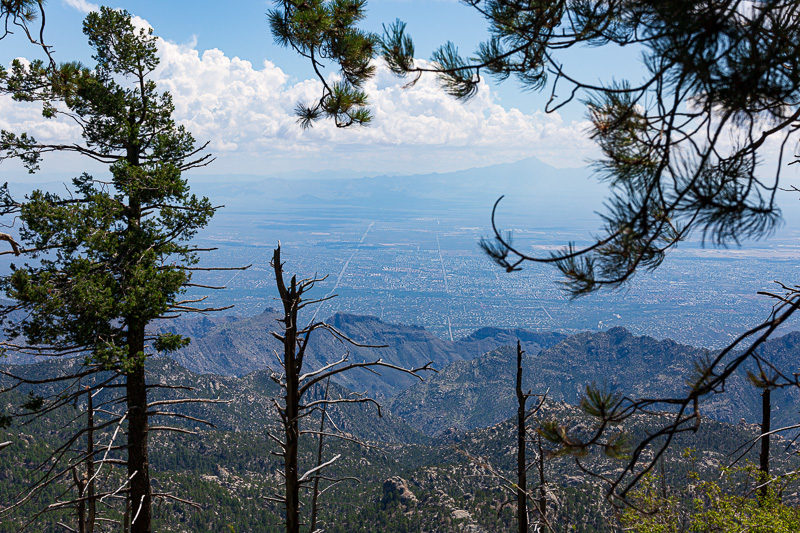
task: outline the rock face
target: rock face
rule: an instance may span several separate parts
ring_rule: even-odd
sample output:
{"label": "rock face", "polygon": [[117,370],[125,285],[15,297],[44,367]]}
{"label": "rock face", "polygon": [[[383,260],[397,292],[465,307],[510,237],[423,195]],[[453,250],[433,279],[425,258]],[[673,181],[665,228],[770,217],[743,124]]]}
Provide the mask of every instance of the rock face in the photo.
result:
{"label": "rock face", "polygon": [[[679,398],[687,392],[686,380],[692,375],[695,362],[709,355],[709,351],[664,340],[635,336],[623,328],[613,328],[605,332],[576,334],[550,348],[534,353],[526,353],[523,359],[524,388],[534,394],[548,392],[548,399],[576,404],[588,384],[595,383],[631,397],[674,395]],[[514,347],[506,346],[473,359],[455,362],[423,383],[416,384],[390,400],[389,409],[409,422],[413,427],[431,435],[490,426],[512,416],[516,411],[514,389],[516,360]],[[741,369],[728,380],[725,394],[710,395],[703,400],[703,413],[720,421],[738,423],[743,417],[749,424],[760,421],[761,411],[760,391],[748,382],[745,371],[753,367]],[[789,375],[800,370],[800,332],[791,334],[765,342],[759,353]],[[773,423],[786,425],[794,420],[797,404],[800,400],[800,389],[773,391]]]}
{"label": "rock face", "polygon": [[396,500],[406,507],[412,506],[417,504],[418,500],[408,486],[408,482],[404,479],[398,476],[395,476],[384,481],[383,486],[383,500],[384,504]]}
{"label": "rock face", "polygon": [[[426,496],[421,507],[417,507],[419,500],[409,488],[409,481],[399,476],[394,476],[384,481],[382,502],[385,507],[395,501],[400,503],[403,512],[408,515],[433,504],[439,507],[455,521],[454,528],[447,531],[457,531],[467,533],[486,533],[486,530],[479,525],[468,510],[456,508],[453,498],[441,489],[436,490],[434,496]],[[418,480],[412,479],[411,484],[418,484]],[[442,481],[434,477],[433,481],[441,483]]]}
{"label": "rock face", "polygon": [[471,520],[472,518],[471,514],[468,511],[460,509],[455,509],[452,513],[453,518],[457,520]]}
{"label": "rock face", "polygon": [[[374,317],[337,313],[325,321],[359,344],[388,345],[378,349],[348,346],[323,330],[312,336],[306,354],[305,369],[312,370],[337,361],[348,352],[350,362],[373,361],[379,359],[391,364],[407,368],[421,367],[432,360],[436,369],[441,369],[456,361],[471,359],[500,346],[515,343],[517,338],[521,339],[529,353],[536,353],[564,339],[564,335],[556,333],[535,333],[522,330],[505,330],[497,328],[485,328],[456,342],[440,339],[421,327],[386,323]],[[191,317],[174,321],[166,321],[159,326],[165,331],[172,331],[192,337],[190,346],[169,355],[183,366],[195,372],[238,376],[276,365],[274,351],[281,347],[271,333],[279,328],[277,320],[280,316],[276,310],[268,308],[262,314],[252,317]],[[360,369],[353,372],[340,374],[334,378],[339,384],[357,392],[367,392],[374,397],[390,397],[418,382],[416,378],[391,370],[382,370],[379,375]]]}

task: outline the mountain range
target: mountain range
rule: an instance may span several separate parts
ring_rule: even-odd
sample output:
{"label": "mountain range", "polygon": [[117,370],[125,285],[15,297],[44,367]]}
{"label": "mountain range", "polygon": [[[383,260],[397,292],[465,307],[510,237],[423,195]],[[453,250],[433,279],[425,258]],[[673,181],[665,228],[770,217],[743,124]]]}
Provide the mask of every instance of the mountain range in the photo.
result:
{"label": "mountain range", "polygon": [[[493,425],[511,416],[515,410],[514,385],[515,360],[514,347],[518,339],[526,353],[523,359],[524,388],[535,394],[545,394],[552,400],[576,405],[587,385],[593,383],[629,398],[683,396],[688,390],[687,382],[699,361],[715,354],[709,350],[633,334],[621,327],[572,335],[532,332],[521,329],[483,328],[455,341],[443,340],[421,327],[387,323],[375,317],[338,312],[326,321],[344,335],[361,345],[385,346],[378,348],[348,345],[322,330],[313,336],[306,353],[305,369],[314,370],[346,356],[353,362],[380,360],[409,369],[432,362],[437,372],[425,373],[424,381],[390,369],[379,374],[361,370],[336,375],[335,384],[349,391],[365,392],[383,402],[388,410],[425,434],[434,435],[450,428],[466,430]],[[231,386],[237,390],[254,380],[268,385],[266,395],[272,394],[266,370],[277,368],[276,351],[281,347],[271,333],[278,330],[278,312],[271,308],[253,317],[217,316],[188,317],[163,323],[158,327],[192,337],[189,346],[169,356],[186,371],[201,375],[200,381],[214,379],[217,384],[232,383],[235,376],[245,380]],[[745,370],[756,370],[751,365],[731,375],[722,394],[711,394],[703,400],[702,413],[720,421],[757,423],[761,418],[760,390],[751,384]],[[788,374],[800,371],[800,333],[795,332],[767,341],[760,349],[760,356]],[[773,427],[795,422],[800,391],[792,388],[773,392]],[[24,362],[10,357],[9,362]]]}
{"label": "mountain range", "polygon": [[[334,532],[363,531],[514,531],[513,513],[501,504],[507,497],[487,468],[508,474],[515,462],[514,394],[515,344],[520,339],[526,352],[523,363],[525,388],[550,399],[538,418],[553,418],[576,431],[592,423],[574,405],[585,385],[594,381],[631,396],[681,394],[695,361],[711,352],[669,341],[634,335],[622,328],[570,336],[485,327],[455,342],[443,341],[420,327],[385,323],[374,317],[338,313],[327,321],[359,343],[388,344],[388,348],[352,350],[352,359],[383,357],[405,367],[431,359],[442,366],[421,383],[399,381],[394,375],[366,375],[331,385],[334,397],[366,389],[383,396],[383,418],[369,404],[330,408],[331,423],[346,434],[369,443],[367,447],[329,439],[325,456],[343,455],[330,473],[358,478],[360,483],[344,484],[325,498],[321,512]],[[171,503],[157,507],[158,531],[225,530],[229,525],[239,531],[280,531],[280,507],[263,501],[279,484],[279,463],[268,435],[278,430],[274,404],[279,391],[264,366],[275,344],[268,332],[275,329],[277,312],[269,309],[255,317],[216,316],[183,319],[169,324],[194,340],[174,358],[150,357],[147,366],[149,382],[186,388],[179,390],[152,389],[151,400],[212,398],[216,404],[189,403],[174,409],[186,418],[168,421],[197,435],[151,434],[153,481],[158,490],[173,491],[198,503],[196,512]],[[681,435],[666,456],[664,470],[669,484],[682,487],[691,468],[705,478],[718,478],[717,465],[727,463],[737,447],[757,434],[760,411],[758,392],[741,372],[728,382],[725,393],[705,399],[704,414],[733,424],[707,418],[696,433]],[[0,501],[10,501],[25,487],[33,465],[45,459],[59,439],[68,438],[68,425],[77,419],[72,405],[6,432],[10,445],[0,455]],[[574,531],[611,533],[609,509],[595,480],[582,475],[570,458],[550,457],[545,467],[562,504],[553,511],[558,522],[582,527]],[[768,341],[760,350],[761,357],[787,372],[797,371],[800,349],[800,332]],[[28,365],[0,365],[0,389],[12,383],[4,372],[40,379],[74,369],[80,360],[49,360]],[[774,426],[794,419],[799,398],[795,392],[773,392]],[[310,349],[308,363],[318,365],[342,353],[343,344],[321,337]],[[637,415],[625,426],[639,440],[661,423],[660,417]],[[0,396],[0,412],[12,412],[29,397],[24,387]],[[796,470],[795,458],[782,453],[787,441],[773,441],[776,471]],[[300,462],[311,466],[316,458],[313,439],[304,440]],[[615,466],[599,455],[585,458],[593,469]],[[13,531],[19,524],[16,517],[0,524],[0,532]],[[680,456],[688,445],[701,460],[690,462]],[[59,392],[46,383],[35,390],[46,397]],[[38,505],[31,501],[20,508],[18,516],[24,516]],[[96,397],[98,404],[110,400],[111,390]],[[45,520],[69,519],[66,511]],[[203,426],[197,419],[208,420],[214,427]],[[746,456],[755,461],[755,449]]]}
{"label": "mountain range", "polygon": [[[386,401],[388,408],[419,430],[431,435],[448,428],[471,429],[492,425],[509,417],[514,411],[514,346],[519,339],[526,353],[523,362],[525,388],[539,394],[547,392],[549,399],[576,404],[588,384],[595,383],[629,398],[685,395],[695,363],[715,353],[709,350],[633,334],[621,327],[572,335],[532,332],[520,329],[483,328],[453,342],[436,337],[421,327],[386,323],[375,317],[338,313],[326,321],[359,344],[387,346],[383,348],[348,347],[324,331],[312,338],[305,361],[312,370],[336,360],[349,351],[350,361],[382,360],[403,367],[420,367],[431,360],[438,372],[428,374],[423,381],[392,371],[378,375],[365,371],[340,374],[337,383],[350,390],[369,393]],[[256,317],[187,318],[174,325],[176,331],[194,336],[190,346],[170,356],[193,372],[241,376],[258,369],[275,366],[274,352],[279,345],[270,332],[278,326],[276,310],[268,309]],[[755,370],[750,366],[732,375],[723,394],[712,394],[704,400],[703,413],[718,420],[734,423],[759,421],[761,416],[760,390],[751,385],[744,370]],[[785,372],[796,372],[800,363],[800,332],[770,340],[760,349],[760,355]],[[774,424],[789,423],[796,415],[796,402],[800,401],[800,390],[778,390],[773,393]]]}
{"label": "mountain range", "polygon": [[292,178],[269,177],[258,179],[251,177],[237,181],[235,177],[206,175],[192,187],[195,191],[208,197],[215,203],[225,204],[228,213],[262,212],[271,206],[284,210],[289,205],[300,211],[310,211],[322,207],[348,210],[380,209],[385,215],[392,210],[437,213],[452,210],[475,213],[481,223],[486,221],[493,202],[505,194],[504,206],[508,213],[523,213],[526,219],[533,211],[540,226],[572,224],[579,220],[582,228],[589,219],[591,229],[597,229],[598,219],[593,213],[602,209],[602,201],[608,194],[608,188],[595,178],[589,168],[555,168],[534,157],[515,162],[452,172],[400,176],[392,175],[330,179],[314,177]]}
{"label": "mountain range", "polygon": [[[537,353],[556,344],[567,337],[559,333],[537,333],[516,329],[484,328],[454,342],[441,339],[421,327],[386,323],[375,317],[338,313],[327,319],[328,323],[344,335],[362,345],[387,346],[382,348],[365,348],[344,343],[325,331],[312,335],[306,354],[305,367],[312,370],[334,362],[347,354],[350,361],[361,362],[381,359],[388,363],[406,368],[417,368],[433,361],[433,368],[442,369],[456,361],[472,359],[501,346],[521,340],[530,353]],[[268,307],[263,313],[252,317],[191,317],[166,323],[161,327],[192,337],[189,347],[170,355],[174,360],[194,372],[241,376],[259,369],[276,367],[275,351],[281,347],[271,333],[278,330],[280,314]],[[337,383],[354,391],[366,392],[377,397],[391,397],[419,381],[412,376],[389,370],[378,375],[364,369],[337,375]]]}
{"label": "mountain range", "polygon": [[[379,419],[371,406],[352,406],[328,411],[334,424],[344,432],[370,443],[368,447],[328,438],[325,457],[342,456],[327,474],[359,480],[343,483],[323,497],[320,512],[332,532],[367,531],[424,531],[480,533],[515,530],[513,510],[502,503],[508,499],[493,471],[509,476],[516,459],[514,419],[471,431],[446,430],[434,438],[426,437],[389,412]],[[215,398],[225,403],[186,404],[177,410],[192,418],[171,420],[169,424],[195,431],[194,435],[159,432],[151,433],[151,461],[156,489],[195,501],[194,508],[167,501],[158,504],[155,513],[157,531],[281,531],[281,507],[264,500],[280,486],[280,460],[269,452],[276,448],[266,433],[275,430],[276,417],[271,404],[277,390],[266,371],[256,371],[241,377],[196,374],[161,356],[147,361],[150,381],[192,388],[181,393],[191,398]],[[7,431],[4,438],[10,442],[0,455],[0,504],[14,501],[27,486],[34,467],[48,456],[54,446],[69,436],[77,411],[70,405]],[[707,419],[696,434],[679,435],[661,467],[671,487],[685,485],[690,469],[703,479],[717,479],[719,463],[727,463],[738,444],[750,440],[758,429],[752,424],[727,424]],[[582,474],[570,457],[548,457],[545,468],[547,478],[560,503],[552,509],[551,520],[574,527],[570,531],[589,533],[610,533],[616,530],[608,517],[613,515],[596,480]],[[0,522],[0,532],[16,531],[24,520],[50,498],[64,496],[63,487],[55,486],[39,500],[31,500]],[[2,365],[1,370],[41,377],[68,371],[78,360],[52,360],[25,366]],[[549,402],[540,417],[553,417],[572,428],[587,422],[579,409],[562,402]],[[502,348],[480,357],[450,366],[470,365],[480,378],[484,358],[494,358],[501,373],[508,366],[501,356],[512,355],[513,349]],[[36,525],[42,531],[57,531],[56,522],[70,523],[74,510],[68,509],[44,516]],[[786,442],[773,442],[776,471],[796,470],[797,458],[781,453]],[[658,420],[639,415],[627,423],[635,438],[642,438]],[[0,397],[0,410],[6,411],[27,398],[25,389],[17,389]],[[314,464],[316,453],[314,438],[304,439],[300,457],[305,469]],[[633,348],[638,339],[617,331],[619,339],[594,339],[599,347],[606,341]],[[607,458],[594,455],[583,460],[592,469],[614,467]],[[177,391],[153,390],[152,400],[170,399]],[[796,339],[782,339],[775,350],[796,349]],[[688,461],[680,455],[690,445],[699,461]],[[494,397],[506,395],[499,375]],[[41,395],[57,392],[46,385],[37,389]],[[194,420],[203,417],[216,427],[208,428]],[[346,390],[334,386],[333,394],[347,394]],[[476,405],[464,404],[460,409],[470,412]],[[475,385],[466,377],[461,389]],[[8,378],[0,376],[0,388],[9,383]],[[756,452],[751,450],[747,458],[753,461]]]}
{"label": "mountain range", "polygon": [[[524,390],[546,395],[553,400],[575,405],[588,384],[593,384],[630,398],[683,397],[688,391],[687,381],[694,372],[694,364],[711,354],[709,351],[679,344],[669,340],[658,340],[645,336],[636,336],[618,327],[603,332],[575,334],[548,349],[535,353],[526,353],[523,359]],[[391,399],[389,409],[423,432],[433,435],[449,427],[465,430],[493,425],[511,416],[516,411],[515,384],[515,349],[508,345],[468,361],[455,362],[433,377],[406,390]],[[723,394],[712,394],[703,400],[701,411],[705,416],[730,423],[759,422],[761,418],[760,390],[750,383],[744,371],[740,370],[728,380]],[[769,341],[761,349],[761,355],[783,371],[796,372],[800,363],[800,333],[792,333]],[[800,392],[792,388],[773,391],[773,427],[795,423]]]}

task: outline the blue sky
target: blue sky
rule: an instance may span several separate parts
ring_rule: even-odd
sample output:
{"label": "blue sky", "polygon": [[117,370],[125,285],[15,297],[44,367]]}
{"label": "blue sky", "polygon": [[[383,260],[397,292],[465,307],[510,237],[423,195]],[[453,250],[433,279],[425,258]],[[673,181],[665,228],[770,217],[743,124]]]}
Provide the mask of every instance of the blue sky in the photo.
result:
{"label": "blue sky", "polygon": [[[375,117],[372,127],[342,130],[324,122],[305,132],[299,128],[292,110],[298,100],[312,100],[320,92],[307,61],[274,44],[265,18],[272,1],[201,2],[184,0],[122,0],[111,5],[129,10],[158,34],[161,66],[154,76],[160,88],[171,91],[176,105],[176,118],[201,142],[208,141],[217,161],[199,173],[224,174],[281,175],[298,170],[339,171],[351,169],[359,173],[408,173],[441,172],[511,161],[534,156],[556,167],[582,167],[598,152],[588,137],[584,107],[578,101],[554,114],[542,112],[549,93],[539,94],[521,90],[513,78],[502,84],[486,83],[472,101],[463,105],[444,94],[433,77],[425,77],[411,89],[402,88],[407,80],[398,79],[380,65],[376,77],[367,86]],[[382,25],[399,18],[407,22],[420,59],[428,58],[433,50],[449,38],[468,54],[487,35],[485,23],[476,11],[455,0],[369,0],[365,28],[379,33]],[[51,0],[46,4],[47,18],[46,40],[53,45],[58,61],[80,59],[91,66],[91,51],[80,28],[84,15],[98,6],[86,0]],[[642,74],[637,50],[601,48],[573,50],[560,57],[571,73],[589,82],[638,77]],[[42,120],[39,107],[21,105],[0,97],[0,128],[33,133],[41,141],[63,142],[80,134],[70,123]],[[3,40],[1,61],[7,64],[15,57],[34,57],[37,49],[17,37]],[[48,159],[42,167],[44,173],[85,170],[86,162],[66,155]],[[12,164],[3,163],[0,174],[19,171]]]}
{"label": "blue sky", "polygon": [[[455,170],[535,156],[558,167],[584,166],[596,150],[585,134],[587,125],[581,104],[555,114],[542,113],[546,96],[522,91],[513,79],[501,85],[487,83],[473,101],[465,105],[445,95],[431,76],[409,90],[383,67],[369,87],[376,121],[372,127],[344,131],[323,123],[304,133],[296,124],[292,109],[297,100],[313,98],[320,90],[306,61],[274,44],[265,17],[273,2],[260,0],[239,0],[235,3],[139,0],[114,2],[111,7],[124,8],[154,28],[154,33],[163,39],[159,45],[163,65],[155,77],[160,87],[172,93],[177,106],[176,117],[202,142],[208,141],[218,161],[199,172],[271,175],[300,170],[317,171],[351,169],[365,173],[408,173]],[[365,28],[375,31],[397,18],[406,21],[417,46],[417,57],[424,59],[447,38],[469,53],[486,34],[485,24],[475,11],[454,0],[370,0]],[[51,0],[46,5],[47,19],[46,40],[53,45],[58,61],[79,59],[91,65],[90,49],[81,30],[82,18],[97,5],[85,0]],[[18,106],[7,99],[0,101],[0,127],[14,131],[31,131],[41,140],[58,140],[78,132],[67,123],[42,122],[35,106]],[[608,62],[635,66],[637,59],[634,51],[619,51],[599,58],[584,54],[572,54],[576,68],[592,80],[610,71],[601,67]],[[34,57],[37,51],[21,39],[4,39],[2,61],[7,65],[13,57]],[[80,169],[86,163],[65,155],[45,162],[42,172]],[[18,170],[5,163],[0,173]]]}

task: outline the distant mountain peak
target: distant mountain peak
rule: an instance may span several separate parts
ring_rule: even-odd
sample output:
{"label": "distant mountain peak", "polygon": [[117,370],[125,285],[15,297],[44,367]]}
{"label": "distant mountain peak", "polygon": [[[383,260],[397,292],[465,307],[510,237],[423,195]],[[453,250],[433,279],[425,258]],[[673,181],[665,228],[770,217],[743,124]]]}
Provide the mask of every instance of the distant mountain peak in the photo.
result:
{"label": "distant mountain peak", "polygon": [[358,314],[340,311],[336,311],[331,317],[331,321],[367,322],[373,322],[384,323],[380,318],[373,315],[360,315]]}
{"label": "distant mountain peak", "polygon": [[630,331],[625,328],[621,326],[615,326],[606,331],[605,334],[616,344],[623,342],[623,341],[633,337],[633,335]]}

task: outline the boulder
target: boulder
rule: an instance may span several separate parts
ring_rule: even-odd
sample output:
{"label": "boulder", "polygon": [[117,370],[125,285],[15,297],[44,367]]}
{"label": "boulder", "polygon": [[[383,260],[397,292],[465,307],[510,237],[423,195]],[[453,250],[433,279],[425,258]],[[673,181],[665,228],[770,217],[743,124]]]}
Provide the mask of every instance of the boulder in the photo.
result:
{"label": "boulder", "polygon": [[405,506],[414,505],[419,502],[417,498],[410,489],[406,480],[398,476],[395,476],[384,481],[383,486],[383,502],[385,503],[393,500],[397,500]]}

